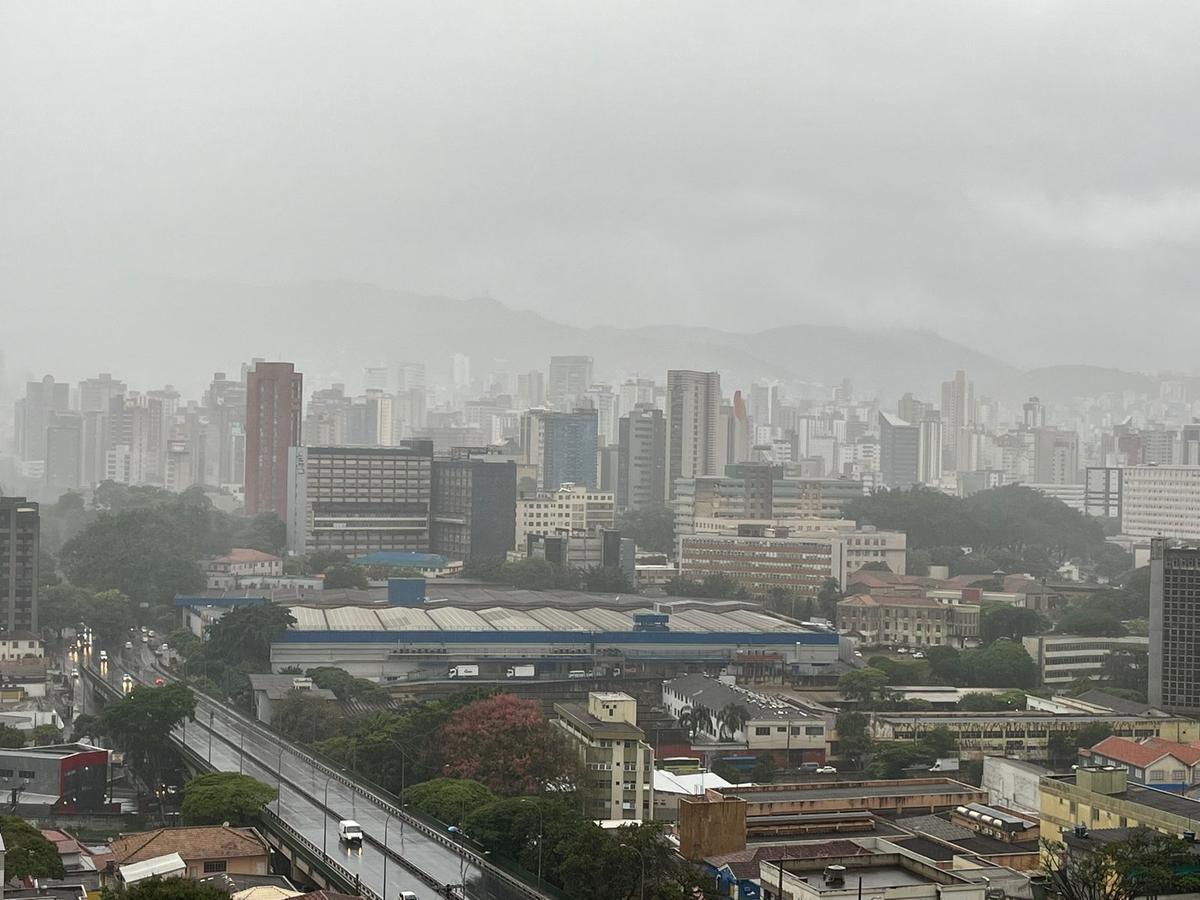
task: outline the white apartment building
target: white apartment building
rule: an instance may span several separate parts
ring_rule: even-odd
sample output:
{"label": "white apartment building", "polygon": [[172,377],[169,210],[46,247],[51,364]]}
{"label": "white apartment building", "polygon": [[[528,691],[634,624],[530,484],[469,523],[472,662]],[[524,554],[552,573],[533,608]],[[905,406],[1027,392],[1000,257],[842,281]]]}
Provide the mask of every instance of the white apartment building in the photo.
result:
{"label": "white apartment building", "polygon": [[1149,637],[1132,635],[1119,637],[1064,635],[1049,635],[1027,636],[1022,640],[1025,648],[1038,667],[1042,684],[1059,685],[1069,684],[1079,677],[1098,678],[1102,676],[1105,664],[1112,652],[1127,649],[1149,651]]}
{"label": "white apartment building", "polygon": [[1135,537],[1162,537],[1192,540],[1200,539],[1200,465],[1190,466],[1137,466],[1124,468],[1121,489],[1121,529],[1123,534]]}
{"label": "white apartment building", "polygon": [[515,549],[524,549],[529,534],[551,535],[560,532],[592,531],[598,528],[612,528],[615,520],[615,493],[593,490],[582,485],[564,484],[556,491],[541,491],[519,497],[516,502]]}

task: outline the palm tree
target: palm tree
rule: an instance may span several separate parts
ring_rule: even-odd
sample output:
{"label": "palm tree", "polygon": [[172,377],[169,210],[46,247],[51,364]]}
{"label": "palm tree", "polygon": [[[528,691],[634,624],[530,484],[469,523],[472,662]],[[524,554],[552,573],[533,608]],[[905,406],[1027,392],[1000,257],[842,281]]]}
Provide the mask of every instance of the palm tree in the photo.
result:
{"label": "palm tree", "polygon": [[721,734],[727,734],[731,740],[737,732],[745,727],[749,720],[749,713],[744,707],[732,702],[722,708],[717,715],[717,721]]}
{"label": "palm tree", "polygon": [[705,706],[698,704],[694,707],[684,708],[678,716],[679,726],[689,733],[693,742],[701,731],[708,731],[712,730],[713,718],[711,711]]}

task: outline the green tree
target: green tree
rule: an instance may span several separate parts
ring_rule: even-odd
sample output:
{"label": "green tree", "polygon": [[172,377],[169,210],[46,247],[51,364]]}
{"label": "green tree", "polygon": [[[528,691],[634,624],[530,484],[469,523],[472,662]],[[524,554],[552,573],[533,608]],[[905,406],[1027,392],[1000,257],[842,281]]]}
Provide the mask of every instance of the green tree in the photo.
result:
{"label": "green tree", "polygon": [[898,779],[903,777],[907,768],[921,763],[924,755],[918,746],[908,743],[887,742],[877,744],[875,752],[867,767],[869,774],[875,779]]}
{"label": "green tree", "polygon": [[445,823],[461,825],[467,814],[497,799],[495,795],[484,784],[468,779],[442,777],[421,783],[407,789],[404,795],[405,802],[417,811]]}
{"label": "green tree", "polygon": [[733,784],[739,784],[744,782],[744,778],[740,770],[732,763],[723,758],[715,758],[710,765],[710,771],[719,777]]}
{"label": "green tree", "polygon": [[1056,631],[1062,634],[1073,634],[1091,636],[1123,636],[1126,630],[1120,619],[1110,612],[1081,606],[1068,609],[1062,616],[1057,624]]}
{"label": "green tree", "polygon": [[82,601],[82,619],[103,642],[111,644],[124,639],[134,622],[133,608],[129,597],[117,590],[107,590],[91,594]]}
{"label": "green tree", "polygon": [[31,731],[29,737],[29,742],[30,746],[46,746],[61,743],[63,735],[61,730],[55,726],[50,724],[42,724],[34,727]]}
{"label": "green tree", "polygon": [[1038,669],[1023,645],[1005,638],[1000,638],[986,647],[964,651],[961,658],[963,671],[970,680],[971,686],[1003,688],[1033,688],[1038,682]]}
{"label": "green tree", "polygon": [[712,711],[701,703],[692,707],[683,709],[678,718],[679,726],[689,733],[691,740],[695,741],[698,734],[712,732],[714,724],[714,717]]}
{"label": "green tree", "polygon": [[72,585],[58,584],[44,589],[39,593],[38,610],[39,622],[43,630],[52,634],[57,638],[61,638],[64,629],[74,626],[83,619],[85,602],[90,598],[91,594],[85,590]]}
{"label": "green tree", "polygon": [[324,570],[324,589],[331,589],[346,588],[364,590],[369,589],[369,580],[366,572],[362,567],[354,565],[335,565]]}
{"label": "green tree", "polygon": [[193,715],[195,710],[195,699],[189,687],[181,682],[172,682],[162,687],[138,686],[126,697],[109,705],[102,714],[103,733],[111,737],[116,748],[125,752],[127,759],[137,768],[148,774],[152,783],[157,783],[158,775],[170,751],[169,741],[172,730]]}
{"label": "green tree", "polygon": [[258,550],[269,554],[278,555],[282,553],[286,545],[286,524],[276,512],[264,512],[238,523],[239,526],[232,536],[233,546]]}
{"label": "green tree", "polygon": [[941,683],[953,685],[963,684],[965,680],[961,662],[961,653],[953,647],[942,645],[937,645],[928,648],[926,652],[927,662],[932,676]]}
{"label": "green tree", "polygon": [[103,735],[103,726],[100,718],[89,714],[82,714],[72,719],[71,728],[74,739],[98,738]]}
{"label": "green tree", "polygon": [[1200,888],[1200,876],[1195,872],[1194,846],[1176,835],[1162,833],[1146,828],[1132,829],[1125,840],[1110,842],[1084,853],[1075,851],[1063,842],[1043,841],[1043,859],[1051,890],[1064,900],[1132,900],[1137,897],[1194,895]]}
{"label": "green tree", "polygon": [[211,825],[226,822],[236,826],[252,824],[257,821],[260,810],[278,796],[277,790],[247,775],[230,772],[211,772],[191,779],[184,786],[181,810],[184,821],[190,825]]}
{"label": "green tree", "polygon": [[325,666],[308,669],[304,674],[311,678],[317,687],[331,690],[339,700],[358,700],[369,703],[387,702],[391,696],[384,687],[368,680],[351,675],[342,668]]}
{"label": "green tree", "polygon": [[25,746],[25,734],[17,728],[4,724],[0,724],[0,748],[11,749],[21,748]]}
{"label": "green tree", "polygon": [[863,760],[873,752],[873,743],[869,730],[869,716],[860,712],[843,712],[838,714],[836,721],[839,758],[848,762],[853,769],[861,768]]}
{"label": "green tree", "polygon": [[636,588],[624,570],[614,566],[593,566],[583,572],[583,586],[586,591],[596,593],[614,593],[623,594],[636,593]]}
{"label": "green tree", "polygon": [[101,900],[228,900],[228,894],[209,884],[185,877],[171,877],[163,879],[147,879],[128,887],[120,886],[109,886],[104,889]]}
{"label": "green tree", "polygon": [[118,590],[127,595],[136,603],[169,603],[175,595],[203,589],[204,578],[197,562],[199,555],[192,535],[181,517],[160,509],[140,509],[114,514],[104,514],[63,546],[61,557],[62,568],[72,583],[99,591]]}
{"label": "green tree", "polygon": [[972,692],[964,694],[957,704],[958,709],[964,711],[996,711],[1025,709],[1025,693],[1021,691],[1008,691],[1001,693],[994,693]]}
{"label": "green tree", "polygon": [[1096,575],[1112,580],[1118,579],[1133,569],[1133,558],[1131,554],[1114,544],[1105,542],[1094,556]]}
{"label": "green tree", "polygon": [[657,553],[673,554],[675,549],[674,510],[665,504],[636,510],[627,510],[619,514],[616,519],[616,527],[624,537],[633,538],[639,550]]}
{"label": "green tree", "polygon": [[1021,641],[1025,636],[1038,634],[1046,630],[1049,626],[1045,619],[1035,610],[1007,605],[985,606],[981,613],[980,622],[980,633],[982,642],[987,645],[1000,638],[1006,638],[1012,641]]}
{"label": "green tree", "polygon": [[64,878],[65,874],[61,858],[54,844],[45,838],[40,831],[21,818],[13,816],[2,816],[0,820],[0,833],[5,849],[4,861],[6,877],[11,879],[44,878]]}
{"label": "green tree", "polygon": [[290,740],[303,743],[314,743],[331,739],[341,733],[346,720],[337,705],[327,700],[312,696],[310,692],[299,690],[289,691],[283,699],[275,702],[272,714],[272,722],[277,729]]}
{"label": "green tree", "polygon": [[939,726],[923,734],[919,743],[921,751],[928,756],[930,761],[957,755],[957,740],[954,734],[945,726]]}
{"label": "green tree", "polygon": [[748,710],[743,706],[736,703],[729,703],[717,712],[716,722],[721,736],[731,740],[736,733],[745,728],[750,718]]}
{"label": "green tree", "polygon": [[[266,603],[232,609],[209,628],[208,639],[203,645],[201,659],[217,659],[228,665],[251,664],[258,671],[269,670],[271,643],[296,621],[287,607]],[[189,660],[189,669],[193,666],[194,658]]]}
{"label": "green tree", "polygon": [[1148,650],[1144,647],[1131,646],[1125,648],[1113,649],[1105,659],[1101,676],[1105,679],[1107,690],[1112,688],[1133,691],[1145,700],[1148,684]]}
{"label": "green tree", "polygon": [[839,679],[838,684],[839,691],[849,700],[857,701],[868,704],[881,697],[884,693],[889,680],[887,672],[872,666],[844,673]]}

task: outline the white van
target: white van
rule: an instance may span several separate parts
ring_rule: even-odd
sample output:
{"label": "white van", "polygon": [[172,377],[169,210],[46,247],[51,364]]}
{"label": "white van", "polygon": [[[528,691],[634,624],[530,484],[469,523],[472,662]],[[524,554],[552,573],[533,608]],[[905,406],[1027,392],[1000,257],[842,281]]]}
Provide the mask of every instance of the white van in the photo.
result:
{"label": "white van", "polygon": [[416,893],[409,891],[402,891],[399,896],[398,900],[419,900],[419,899]]}
{"label": "white van", "polygon": [[338,824],[338,840],[351,846],[361,846],[363,841],[363,834],[360,824],[353,820],[340,820]]}

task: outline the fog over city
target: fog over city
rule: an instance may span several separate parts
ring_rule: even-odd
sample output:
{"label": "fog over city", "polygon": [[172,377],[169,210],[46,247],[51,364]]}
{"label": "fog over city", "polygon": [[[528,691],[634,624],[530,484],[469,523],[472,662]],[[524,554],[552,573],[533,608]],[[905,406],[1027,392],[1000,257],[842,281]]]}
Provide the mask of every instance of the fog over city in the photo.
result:
{"label": "fog over city", "polygon": [[[963,365],[994,392],[1021,370],[1063,363],[1191,373],[1200,203],[1195,136],[1200,9],[1193,4],[761,3],[250,4],[206,2],[72,4],[8,3],[0,11],[0,281],[6,378],[18,384],[51,368],[72,379],[121,363],[125,376],[200,389],[213,368],[264,354],[297,359],[320,381],[346,379],[390,350],[434,363],[459,348],[524,367],[556,339],[623,372],[662,367],[658,352],[746,376],[835,380],[848,372],[808,354],[855,354],[856,335],[795,330],[768,352],[748,341],[686,331],[698,326],[742,335],[785,326],[835,325],[864,330],[876,373],[863,386],[887,388],[887,364],[940,363],[912,376],[928,386]],[[431,338],[410,328],[438,303],[410,307],[381,291],[472,301],[488,297],[515,312],[455,310],[462,333]],[[663,326],[630,341],[613,329]],[[735,344],[704,359],[694,347]],[[471,334],[472,320],[495,325],[490,334]],[[523,309],[563,328],[516,315]],[[932,332],[963,347],[931,343]]]}

